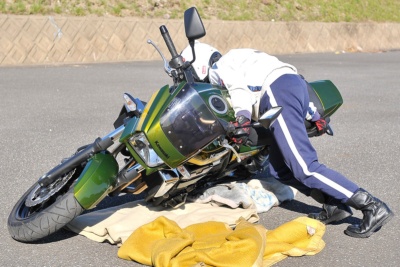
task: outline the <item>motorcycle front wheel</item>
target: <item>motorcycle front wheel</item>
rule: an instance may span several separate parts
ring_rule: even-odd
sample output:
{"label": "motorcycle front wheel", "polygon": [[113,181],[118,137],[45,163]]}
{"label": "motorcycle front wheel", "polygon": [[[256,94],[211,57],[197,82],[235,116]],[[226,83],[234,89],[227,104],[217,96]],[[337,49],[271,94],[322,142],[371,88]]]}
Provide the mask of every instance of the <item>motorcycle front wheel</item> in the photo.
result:
{"label": "motorcycle front wheel", "polygon": [[76,217],[81,214],[84,210],[75,198],[72,184],[74,183],[81,168],[77,168],[65,175],[64,175],[51,184],[45,187],[41,187],[37,182],[23,195],[15,205],[10,214],[8,220],[8,229],[13,239],[22,242],[34,242],[52,234],[62,228]]}

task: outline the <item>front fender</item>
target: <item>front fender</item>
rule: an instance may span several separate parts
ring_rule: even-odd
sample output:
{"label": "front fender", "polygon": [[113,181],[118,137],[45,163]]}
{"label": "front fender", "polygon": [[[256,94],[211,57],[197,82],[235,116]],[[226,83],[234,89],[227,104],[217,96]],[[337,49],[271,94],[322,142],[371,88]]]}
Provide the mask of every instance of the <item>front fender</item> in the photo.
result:
{"label": "front fender", "polygon": [[77,182],[74,187],[74,196],[84,209],[90,209],[96,206],[110,191],[116,183],[116,178],[119,168],[116,159],[109,153],[103,150],[102,152],[95,154],[88,162],[77,180]]}

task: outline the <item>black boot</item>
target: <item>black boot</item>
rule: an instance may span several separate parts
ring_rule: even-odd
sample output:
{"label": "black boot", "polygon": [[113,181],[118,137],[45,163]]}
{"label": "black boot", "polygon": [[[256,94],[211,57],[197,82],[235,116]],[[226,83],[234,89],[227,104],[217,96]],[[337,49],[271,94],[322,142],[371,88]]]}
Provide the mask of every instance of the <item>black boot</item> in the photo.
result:
{"label": "black boot", "polygon": [[363,214],[363,218],[361,224],[357,225],[350,225],[344,232],[348,235],[353,237],[362,238],[366,238],[370,236],[377,231],[395,215],[393,213],[385,203],[378,199],[374,197],[364,189],[360,188],[360,189],[356,191],[352,197],[348,200],[346,204],[358,210],[361,210]]}
{"label": "black boot", "polygon": [[348,217],[352,216],[352,212],[349,206],[342,204],[335,206],[333,205],[323,204],[321,213],[311,213],[307,216],[309,217],[318,220],[325,224],[329,224],[331,223],[340,221]]}
{"label": "black boot", "polygon": [[246,165],[247,170],[251,173],[254,174],[258,174],[262,173],[266,171],[268,167],[268,162],[269,152],[267,148],[265,148],[262,150],[252,158],[250,163]]}
{"label": "black boot", "polygon": [[323,204],[321,212],[317,213],[310,213],[307,217],[318,220],[325,224],[328,224],[342,220],[353,215],[353,214],[349,206],[339,202],[333,198],[314,188],[311,192],[310,196],[318,202]]}

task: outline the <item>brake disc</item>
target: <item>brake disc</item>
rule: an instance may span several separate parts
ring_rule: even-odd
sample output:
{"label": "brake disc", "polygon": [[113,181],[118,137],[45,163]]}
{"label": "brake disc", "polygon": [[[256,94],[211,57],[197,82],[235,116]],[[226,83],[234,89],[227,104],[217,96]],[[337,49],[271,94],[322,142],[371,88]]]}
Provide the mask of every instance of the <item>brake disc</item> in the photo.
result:
{"label": "brake disc", "polygon": [[73,170],[55,181],[49,185],[45,187],[41,187],[38,183],[34,188],[28,195],[26,199],[25,204],[27,207],[32,207],[43,203],[48,200],[51,196],[55,195],[60,189],[64,187],[74,174],[76,169]]}

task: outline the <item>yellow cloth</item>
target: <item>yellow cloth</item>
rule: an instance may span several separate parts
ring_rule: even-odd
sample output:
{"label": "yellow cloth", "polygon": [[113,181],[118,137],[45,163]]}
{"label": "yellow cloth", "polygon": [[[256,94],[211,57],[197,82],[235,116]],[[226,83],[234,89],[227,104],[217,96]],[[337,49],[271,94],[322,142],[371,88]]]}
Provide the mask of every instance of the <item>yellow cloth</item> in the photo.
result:
{"label": "yellow cloth", "polygon": [[119,249],[118,256],[123,259],[136,261],[143,264],[160,267],[169,266],[173,267],[192,266],[225,266],[229,267],[260,266],[269,266],[289,256],[314,255],[322,250],[325,244],[322,238],[325,231],[325,225],[315,220],[305,217],[300,217],[268,232],[262,225],[254,225],[242,219],[233,231],[226,223],[212,221],[191,225],[182,229],[173,221],[161,216],[152,222],[142,226],[132,233]]}
{"label": "yellow cloth", "polygon": [[306,217],[300,217],[267,232],[266,236],[267,242],[266,248],[264,254],[264,259],[263,266],[270,266],[284,259],[289,256],[295,257],[298,256],[309,256],[317,254],[325,247],[325,243],[322,238],[325,232],[325,225],[319,221]]}

